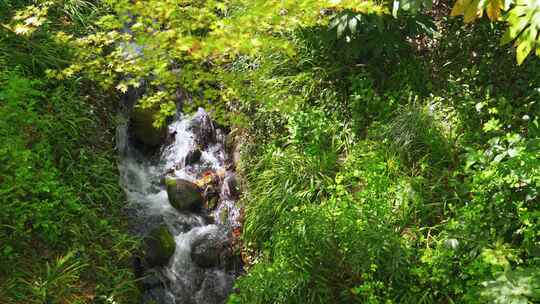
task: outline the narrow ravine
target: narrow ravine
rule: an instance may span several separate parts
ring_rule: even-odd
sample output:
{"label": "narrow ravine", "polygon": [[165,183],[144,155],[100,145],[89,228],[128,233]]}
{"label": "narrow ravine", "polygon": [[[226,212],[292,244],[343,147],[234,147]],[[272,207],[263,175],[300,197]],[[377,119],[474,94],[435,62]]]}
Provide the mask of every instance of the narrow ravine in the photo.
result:
{"label": "narrow ravine", "polygon": [[234,237],[232,232],[240,227],[239,209],[237,205],[238,192],[231,158],[225,148],[225,132],[219,129],[203,109],[199,109],[196,114],[188,115],[179,112],[168,126],[162,143],[150,150],[138,140],[133,130],[133,121],[127,118],[118,128],[118,145],[120,153],[119,167],[122,185],[129,201],[128,211],[131,219],[133,232],[144,239],[144,253],[135,259],[135,270],[140,279],[143,292],[142,303],[209,304],[225,302],[232,289],[234,281],[240,270],[241,264],[233,252]]}

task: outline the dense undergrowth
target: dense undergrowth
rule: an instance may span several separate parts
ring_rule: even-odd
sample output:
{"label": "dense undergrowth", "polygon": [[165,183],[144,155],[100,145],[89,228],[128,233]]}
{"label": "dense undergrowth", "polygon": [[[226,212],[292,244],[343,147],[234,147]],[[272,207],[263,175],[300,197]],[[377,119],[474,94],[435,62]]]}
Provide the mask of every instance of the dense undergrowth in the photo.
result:
{"label": "dense undergrowth", "polygon": [[[137,243],[127,233],[121,210],[125,199],[119,186],[114,147],[114,98],[102,92],[83,79],[66,81],[51,80],[45,77],[45,69],[58,68],[70,63],[70,53],[64,46],[55,44],[54,35],[56,30],[85,31],[85,23],[92,20],[90,12],[97,8],[90,2],[72,1],[54,11],[45,27],[30,38],[21,37],[4,29],[0,31],[0,123],[0,205],[2,209],[0,216],[0,303],[129,303],[136,300],[136,291],[129,262]],[[9,21],[12,12],[28,4],[27,1],[5,1],[0,4],[0,23]]]}
{"label": "dense undergrowth", "polygon": [[[258,254],[247,275],[237,282],[238,293],[232,296],[230,303],[532,303],[540,300],[539,217],[540,148],[538,70],[540,62],[536,59],[521,67],[514,66],[511,52],[487,41],[494,41],[500,31],[484,22],[465,28],[455,20],[443,19],[438,25],[438,31],[450,34],[432,39],[437,47],[421,51],[413,50],[414,44],[404,44],[392,54],[379,55],[364,44],[363,52],[353,52],[371,33],[360,34],[347,44],[332,38],[324,39],[324,29],[301,31],[293,35],[299,57],[293,60],[269,54],[256,59],[261,68],[238,67],[236,81],[244,84],[239,107],[251,120],[248,127],[249,140],[243,155],[247,185],[244,239]],[[405,30],[395,43],[402,43],[408,34]]]}

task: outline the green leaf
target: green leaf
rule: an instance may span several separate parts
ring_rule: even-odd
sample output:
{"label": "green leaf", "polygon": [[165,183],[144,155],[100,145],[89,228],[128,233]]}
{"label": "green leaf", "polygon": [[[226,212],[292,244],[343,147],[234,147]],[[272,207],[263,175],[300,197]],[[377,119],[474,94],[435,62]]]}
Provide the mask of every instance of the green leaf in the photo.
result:
{"label": "green leaf", "polygon": [[509,26],[507,30],[500,41],[500,45],[505,45],[515,40],[516,52],[516,58],[518,65],[522,64],[524,61],[533,50],[539,55],[540,55],[538,31],[540,31],[540,5],[539,1],[519,0],[513,8],[509,12],[505,19]]}
{"label": "green leaf", "polygon": [[532,49],[532,45],[526,41],[524,41],[520,43],[519,44],[516,51],[517,53],[516,57],[518,65],[521,65],[527,56],[528,56]]}
{"label": "green leaf", "polygon": [[358,20],[356,16],[352,17],[349,21],[349,28],[351,32],[351,33],[355,33],[356,31],[357,26],[358,22]]}
{"label": "green leaf", "polygon": [[500,130],[501,126],[500,121],[501,120],[492,118],[487,122],[484,124],[483,129],[486,132]]}

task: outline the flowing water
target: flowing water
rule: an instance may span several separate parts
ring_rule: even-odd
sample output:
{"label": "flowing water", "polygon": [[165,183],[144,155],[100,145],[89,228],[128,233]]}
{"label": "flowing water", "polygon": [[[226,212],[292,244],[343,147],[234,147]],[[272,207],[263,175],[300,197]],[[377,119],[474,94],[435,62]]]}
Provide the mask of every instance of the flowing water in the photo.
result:
{"label": "flowing water", "polygon": [[[216,128],[203,109],[199,109],[197,113],[190,115],[178,113],[174,120],[168,127],[168,138],[163,146],[154,153],[143,153],[131,134],[128,119],[118,128],[117,143],[120,153],[119,167],[122,185],[129,201],[129,213],[132,220],[133,232],[143,237],[156,226],[165,224],[174,237],[176,245],[175,252],[166,266],[152,269],[144,269],[145,274],[152,274],[151,283],[146,284],[143,299],[143,303],[207,304],[224,303],[232,289],[234,279],[238,271],[237,267],[222,265],[210,267],[202,267],[193,261],[191,253],[195,242],[199,239],[210,236],[229,237],[232,230],[239,228],[239,214],[230,180],[235,180],[234,172],[226,169],[230,166],[230,159],[225,151],[224,144],[225,133]],[[213,209],[205,208],[199,212],[180,212],[170,205],[163,178],[179,178],[194,182],[211,175],[216,180],[214,193],[218,204]],[[198,148],[202,152],[199,160],[193,163],[187,163],[186,158],[190,152]]]}

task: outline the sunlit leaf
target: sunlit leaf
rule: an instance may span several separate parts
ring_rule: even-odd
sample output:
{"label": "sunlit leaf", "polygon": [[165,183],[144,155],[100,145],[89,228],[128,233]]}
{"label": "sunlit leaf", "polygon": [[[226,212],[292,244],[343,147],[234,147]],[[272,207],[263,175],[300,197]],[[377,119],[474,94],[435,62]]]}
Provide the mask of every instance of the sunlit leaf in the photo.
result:
{"label": "sunlit leaf", "polygon": [[502,11],[507,9],[509,4],[512,0],[458,0],[454,5],[451,12],[451,16],[458,16],[463,15],[465,23],[473,22],[475,19],[483,17],[484,11],[486,11],[488,18],[493,21],[496,21],[500,19],[502,15]]}
{"label": "sunlit leaf", "polygon": [[509,26],[502,38],[500,44],[503,45],[507,44],[513,41],[516,48],[516,59],[518,64],[522,64],[529,54],[534,50],[540,54],[539,50],[539,38],[538,33],[540,29],[540,2],[536,1],[518,0],[516,4],[509,12],[505,19]]}

